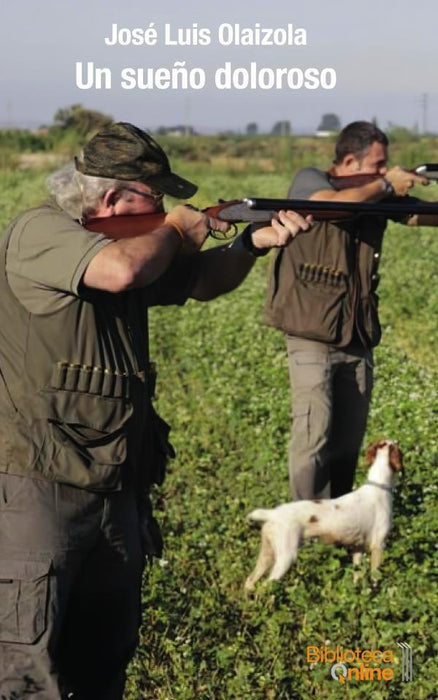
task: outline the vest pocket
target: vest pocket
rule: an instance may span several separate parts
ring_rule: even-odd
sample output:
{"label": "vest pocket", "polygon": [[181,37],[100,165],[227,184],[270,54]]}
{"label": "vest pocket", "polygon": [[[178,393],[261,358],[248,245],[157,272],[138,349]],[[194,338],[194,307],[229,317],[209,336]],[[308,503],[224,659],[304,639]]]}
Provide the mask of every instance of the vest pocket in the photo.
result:
{"label": "vest pocket", "polygon": [[47,417],[51,426],[52,439],[63,447],[72,449],[86,461],[109,465],[120,465],[125,462],[127,455],[127,428],[126,424],[133,412],[131,401],[77,392],[57,390],[43,391],[47,409]]}
{"label": "vest pocket", "polygon": [[72,448],[89,462],[94,462],[99,464],[114,465],[120,465],[125,462],[127,455],[127,451],[126,436],[122,430],[111,433],[105,433],[98,431],[85,429],[81,426],[52,423],[53,433],[54,440],[61,443],[63,448]]}
{"label": "vest pocket", "polygon": [[377,346],[381,338],[381,329],[378,314],[378,295],[374,293],[361,299],[362,326],[366,335],[367,344],[371,347]]}
{"label": "vest pocket", "polygon": [[346,284],[343,280],[336,286],[297,280],[283,309],[283,330],[292,335],[300,336],[319,341],[334,343],[339,340],[343,321],[344,301],[347,289]]}
{"label": "vest pocket", "polygon": [[46,617],[50,561],[6,560],[1,563],[0,568],[0,641],[8,643],[32,644],[42,635],[46,628]]}

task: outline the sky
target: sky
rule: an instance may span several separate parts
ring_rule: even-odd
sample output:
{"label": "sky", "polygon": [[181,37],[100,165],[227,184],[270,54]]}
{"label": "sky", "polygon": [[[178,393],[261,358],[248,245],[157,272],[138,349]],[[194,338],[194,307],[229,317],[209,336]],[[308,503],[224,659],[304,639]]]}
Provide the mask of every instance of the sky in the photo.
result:
{"label": "sky", "polygon": [[1,0],[0,53],[0,127],[17,126],[32,128],[52,123],[56,110],[78,103],[148,129],[187,124],[204,134],[227,129],[244,132],[249,122],[255,122],[261,131],[269,131],[277,121],[289,121],[295,133],[313,133],[325,113],[337,113],[343,126],[354,119],[376,119],[383,129],[392,124],[438,133],[437,38],[438,2],[434,0],[366,0],[308,0],[295,3],[283,0],[252,0],[251,4],[229,0],[212,3],[205,0],[168,0],[164,3],[127,0]]}

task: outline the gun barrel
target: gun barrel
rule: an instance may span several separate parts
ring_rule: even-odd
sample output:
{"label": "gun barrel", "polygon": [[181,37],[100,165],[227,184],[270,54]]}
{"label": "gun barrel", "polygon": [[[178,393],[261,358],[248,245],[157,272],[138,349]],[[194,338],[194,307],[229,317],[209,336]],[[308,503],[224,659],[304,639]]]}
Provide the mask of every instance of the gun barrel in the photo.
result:
{"label": "gun barrel", "polygon": [[414,171],[416,174],[421,175],[434,182],[438,181],[438,163],[425,163],[427,164],[422,164],[416,167]]}
{"label": "gun barrel", "polygon": [[299,213],[326,212],[335,219],[337,214],[341,217],[347,214],[380,215],[392,216],[421,214],[438,215],[438,203],[431,203],[419,201],[409,197],[397,199],[392,202],[387,201],[377,202],[353,202],[306,200],[292,199],[276,199],[249,197],[243,200],[250,210],[265,210],[269,211],[292,210]]}

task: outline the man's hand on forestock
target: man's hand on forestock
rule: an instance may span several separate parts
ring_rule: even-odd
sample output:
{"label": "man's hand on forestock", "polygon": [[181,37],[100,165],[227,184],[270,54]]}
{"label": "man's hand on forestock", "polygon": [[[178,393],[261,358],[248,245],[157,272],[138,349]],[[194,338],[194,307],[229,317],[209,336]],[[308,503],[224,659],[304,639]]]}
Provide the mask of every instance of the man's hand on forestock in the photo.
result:
{"label": "man's hand on forestock", "polygon": [[284,247],[301,231],[308,231],[311,227],[313,221],[311,216],[304,217],[293,211],[288,211],[282,210],[278,212],[278,217],[272,218],[270,226],[265,226],[252,232],[252,239],[253,245],[257,248],[269,248]]}
{"label": "man's hand on forestock", "polygon": [[170,213],[166,215],[164,223],[173,227],[177,230],[183,240],[182,253],[190,254],[198,251],[202,246],[210,230],[219,231],[223,233],[227,232],[231,226],[228,223],[208,216],[204,213],[188,206],[177,205]]}

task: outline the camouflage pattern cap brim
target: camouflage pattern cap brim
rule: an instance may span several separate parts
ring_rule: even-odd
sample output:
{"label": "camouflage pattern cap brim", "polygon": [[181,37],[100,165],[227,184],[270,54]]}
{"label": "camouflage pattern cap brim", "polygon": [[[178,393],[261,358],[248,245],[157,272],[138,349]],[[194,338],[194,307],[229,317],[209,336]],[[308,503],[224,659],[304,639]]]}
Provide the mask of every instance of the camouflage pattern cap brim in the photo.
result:
{"label": "camouflage pattern cap brim", "polygon": [[83,174],[100,177],[141,182],[171,196],[179,198],[190,198],[197,190],[197,186],[172,172],[166,154],[156,141],[148,134],[129,123],[119,122],[112,125],[96,134],[83,149],[83,157],[76,160],[76,166]]}

